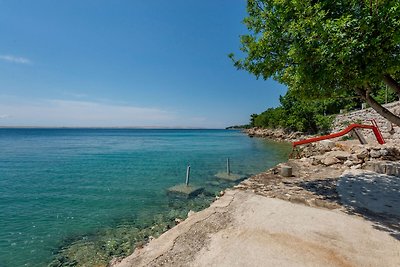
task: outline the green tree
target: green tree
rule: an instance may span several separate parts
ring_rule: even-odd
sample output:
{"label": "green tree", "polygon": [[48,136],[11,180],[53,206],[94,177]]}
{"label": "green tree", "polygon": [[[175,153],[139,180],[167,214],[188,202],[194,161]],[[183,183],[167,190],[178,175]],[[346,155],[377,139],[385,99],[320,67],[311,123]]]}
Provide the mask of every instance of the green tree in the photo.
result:
{"label": "green tree", "polygon": [[276,80],[287,85],[297,96],[304,95],[315,97],[328,97],[341,95],[347,92],[354,91],[383,117],[400,126],[400,118],[392,113],[375,100],[372,96],[384,83],[392,88],[395,93],[400,97],[400,87],[399,83],[400,71],[400,0],[337,0],[333,1],[319,0],[247,0],[248,17],[243,20],[249,30],[249,34],[241,36],[242,50],[245,54],[245,58],[237,59],[233,54],[229,55],[233,60],[236,67],[247,71],[265,79],[272,77]]}
{"label": "green tree", "polygon": [[251,114],[250,119],[250,125],[249,126],[251,127],[255,127],[255,121],[258,115],[259,114]]}

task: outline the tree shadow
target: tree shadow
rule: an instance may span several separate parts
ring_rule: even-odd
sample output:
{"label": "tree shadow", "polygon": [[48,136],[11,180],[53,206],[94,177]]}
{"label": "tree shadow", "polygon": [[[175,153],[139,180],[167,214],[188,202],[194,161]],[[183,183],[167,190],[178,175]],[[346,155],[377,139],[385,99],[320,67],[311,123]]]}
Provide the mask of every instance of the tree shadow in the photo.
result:
{"label": "tree shadow", "polygon": [[338,178],[329,178],[327,179],[321,179],[310,181],[303,182],[299,182],[297,185],[317,195],[322,197],[322,199],[337,203],[337,204],[341,204],[339,195],[338,194],[336,189],[336,185]]}
{"label": "tree shadow", "polygon": [[392,236],[400,241],[400,208],[398,204],[400,201],[400,177],[384,175],[371,172],[358,171],[353,173],[349,172],[338,178],[321,179],[310,181],[300,182],[296,185],[321,197],[325,200],[339,204],[345,208],[346,213],[360,216],[372,222],[375,228],[379,230],[388,232]]}

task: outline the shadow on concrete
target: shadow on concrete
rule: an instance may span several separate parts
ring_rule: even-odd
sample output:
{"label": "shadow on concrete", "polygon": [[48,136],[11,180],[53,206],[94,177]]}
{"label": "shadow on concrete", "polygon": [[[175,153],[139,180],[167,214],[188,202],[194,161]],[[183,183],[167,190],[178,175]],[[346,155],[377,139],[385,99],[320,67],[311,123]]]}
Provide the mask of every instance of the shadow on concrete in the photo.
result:
{"label": "shadow on concrete", "polygon": [[341,204],[339,195],[338,194],[336,189],[336,185],[338,180],[338,178],[330,178],[326,179],[322,179],[304,182],[299,182],[297,185],[315,194],[315,195],[322,196],[323,199],[326,200],[340,204]]}
{"label": "shadow on concrete", "polygon": [[299,182],[297,185],[319,196],[328,201],[337,203],[343,206],[348,214],[358,215],[372,222],[375,228],[387,232],[399,241],[400,239],[400,178],[376,173],[358,170],[346,173],[339,178],[325,179],[316,180],[304,182]]}

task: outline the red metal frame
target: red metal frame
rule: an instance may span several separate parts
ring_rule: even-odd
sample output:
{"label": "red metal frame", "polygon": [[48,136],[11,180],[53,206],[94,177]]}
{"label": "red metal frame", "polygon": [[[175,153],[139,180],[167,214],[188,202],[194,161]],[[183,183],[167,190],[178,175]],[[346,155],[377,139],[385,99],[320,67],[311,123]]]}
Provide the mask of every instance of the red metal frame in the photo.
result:
{"label": "red metal frame", "polygon": [[302,140],[295,142],[292,143],[294,147],[305,144],[319,141],[338,137],[342,136],[348,133],[352,130],[356,128],[371,129],[372,129],[377,140],[379,144],[385,144],[385,141],[375,120],[371,120],[372,125],[356,124],[352,124],[340,132],[313,138]]}

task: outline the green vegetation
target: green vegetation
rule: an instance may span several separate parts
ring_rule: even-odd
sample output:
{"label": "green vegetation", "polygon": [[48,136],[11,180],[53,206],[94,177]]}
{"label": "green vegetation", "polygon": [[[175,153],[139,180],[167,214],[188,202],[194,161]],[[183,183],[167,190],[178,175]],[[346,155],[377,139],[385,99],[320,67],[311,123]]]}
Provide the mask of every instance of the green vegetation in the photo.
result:
{"label": "green vegetation", "polygon": [[280,106],[276,108],[270,108],[258,115],[256,114],[251,115],[250,127],[273,128],[283,128],[290,131],[297,131],[311,133],[324,133],[330,130],[330,128],[333,118],[332,114],[338,113],[343,107],[352,107],[360,103],[354,102],[352,98],[348,98],[347,101],[342,99],[334,100],[330,99],[318,100],[309,100],[298,98],[290,91],[285,96],[280,96]]}
{"label": "green vegetation", "polygon": [[[259,114],[252,114],[250,118],[250,123],[247,127],[273,128],[271,129],[282,128],[291,131],[298,131],[313,134],[318,133],[322,134],[330,131],[331,125],[334,118],[334,114],[338,114],[342,110],[350,110],[358,108],[361,108],[361,100],[354,95],[342,95],[341,97],[333,98],[316,99],[312,100],[297,97],[290,89],[286,95],[280,97],[280,106],[276,108],[269,108],[265,111]],[[376,99],[378,103],[383,104],[386,100],[386,88],[376,91]],[[388,102],[394,101],[396,100],[396,96],[393,91],[388,90],[387,98]]]}
{"label": "green vegetation", "polygon": [[[333,1],[311,0],[247,0],[248,16],[243,21],[251,33],[241,36],[242,47],[245,57],[238,60],[233,54],[229,55],[238,69],[243,69],[257,76],[265,79],[272,78],[288,86],[289,90],[289,98],[305,98],[318,99],[313,102],[306,100],[289,100],[295,103],[294,110],[287,107],[283,98],[281,108],[266,110],[268,116],[261,114],[254,119],[254,123],[274,127],[278,124],[295,129],[303,129],[322,130],[327,122],[321,115],[332,113],[329,108],[324,109],[325,101],[332,102],[344,95],[350,96],[356,95],[389,121],[400,126],[400,118],[381,105],[382,97],[381,89],[387,84],[393,91],[392,95],[400,97],[400,0],[339,0]],[[287,118],[282,122],[282,114],[286,114]],[[280,121],[272,122],[270,118],[274,117]],[[286,113],[291,110],[296,113]]]}

